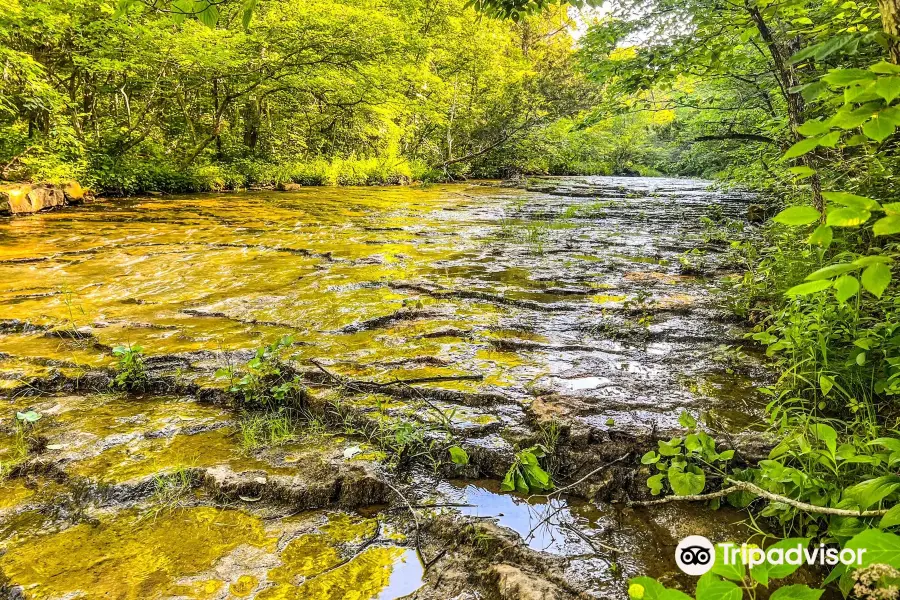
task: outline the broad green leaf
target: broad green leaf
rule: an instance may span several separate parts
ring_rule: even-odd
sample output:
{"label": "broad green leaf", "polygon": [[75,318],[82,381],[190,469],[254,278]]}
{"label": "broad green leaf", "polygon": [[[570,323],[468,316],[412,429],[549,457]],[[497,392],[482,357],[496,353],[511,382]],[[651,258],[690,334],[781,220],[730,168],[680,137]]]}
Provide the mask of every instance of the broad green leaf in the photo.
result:
{"label": "broad green leaf", "polygon": [[832,283],[830,280],[818,280],[800,284],[789,289],[784,294],[791,297],[807,295],[822,291],[831,287]]}
{"label": "broad green leaf", "polygon": [[687,411],[683,411],[679,417],[679,423],[683,426],[689,429],[693,429],[697,426],[697,422]]}
{"label": "broad green leaf", "polygon": [[826,279],[831,279],[837,276],[860,269],[861,267],[852,263],[838,263],[819,269],[808,275],[805,279],[807,281],[816,281]]}
{"label": "broad green leaf", "polygon": [[257,0],[245,0],[243,7],[242,14],[242,25],[245,30],[249,29],[250,24],[257,4]]}
{"label": "broad green leaf", "polygon": [[876,221],[873,226],[873,231],[876,236],[891,235],[900,233],[900,214],[892,214]]}
{"label": "broad green leaf", "polygon": [[629,580],[629,595],[635,600],[662,600],[666,588],[655,579],[648,577],[637,577]]}
{"label": "broad green leaf", "polygon": [[895,124],[886,119],[875,116],[863,125],[863,133],[868,137],[876,141],[881,142],[891,136],[894,132],[896,128]]}
{"label": "broad green leaf", "polygon": [[838,87],[844,87],[853,84],[857,82],[875,79],[876,75],[870,71],[859,69],[852,68],[848,69],[832,69],[821,79],[830,85]]}
{"label": "broad green leaf", "polygon": [[31,410],[26,412],[16,412],[16,418],[21,421],[29,423],[34,423],[41,419],[43,416],[35,411]]}
{"label": "broad green leaf", "polygon": [[889,77],[880,77],[873,87],[875,93],[882,98],[889,104],[900,95],[900,77],[894,76]]}
{"label": "broad green leaf", "polygon": [[811,426],[811,432],[815,439],[823,443],[829,451],[832,456],[835,456],[836,450],[837,432],[830,426],[823,423],[816,423]]}
{"label": "broad green leaf", "polygon": [[810,120],[797,128],[798,133],[806,137],[818,136],[829,131],[831,127],[830,125],[820,120]]}
{"label": "broad green leaf", "polygon": [[707,572],[698,580],[696,588],[696,600],[741,600],[743,592],[734,582],[721,579],[711,572]]}
{"label": "broad green leaf", "polygon": [[725,557],[725,553],[729,550],[718,544],[715,546],[716,554],[716,558],[710,572],[717,575],[733,581],[742,581],[746,573],[746,568],[742,561],[740,552],[737,555],[737,560],[726,565]]}
{"label": "broad green leaf", "polygon": [[838,131],[834,131],[821,136],[818,138],[819,142],[819,146],[833,148],[839,143],[844,132]]}
{"label": "broad green leaf", "polygon": [[703,471],[697,467],[690,465],[683,471],[677,467],[673,466],[668,469],[667,476],[670,484],[675,494],[680,496],[701,494],[705,486],[705,475]]}
{"label": "broad green leaf", "polygon": [[888,475],[867,480],[849,487],[845,491],[845,496],[851,499],[859,506],[860,510],[867,510],[873,505],[877,504],[890,495],[900,487],[900,477],[893,475]]}
{"label": "broad green leaf", "polygon": [[900,536],[876,529],[868,529],[857,534],[846,543],[844,547],[854,550],[862,549],[866,550],[862,555],[862,562],[860,566],[864,567],[873,564],[887,564],[895,568],[900,568]]}
{"label": "broad green leaf", "polygon": [[665,478],[665,474],[660,473],[656,475],[649,477],[647,481],[647,484],[651,491],[651,495],[658,495],[662,492],[663,486],[663,482]]}
{"label": "broad green leaf", "polygon": [[809,177],[815,174],[816,170],[808,166],[804,165],[797,166],[788,168],[788,171],[796,177],[796,178],[801,179]]}
{"label": "broad green leaf", "polygon": [[870,211],[881,209],[880,203],[870,198],[865,197],[845,192],[835,191],[821,192],[824,199],[841,205],[847,207]]}
{"label": "broad green leaf", "polygon": [[845,275],[838,278],[834,283],[835,295],[838,301],[843,303],[857,294],[860,288],[860,283],[853,275]]}
{"label": "broad green leaf", "polygon": [[[784,564],[778,565],[772,564],[768,566],[768,575],[770,579],[781,579],[787,577],[795,572],[801,566],[788,564],[785,560]],[[767,550],[774,548],[785,550],[799,546],[805,549],[809,544],[810,538],[788,538],[779,541],[768,548]]]}
{"label": "broad green leaf", "polygon": [[876,263],[866,268],[862,274],[861,281],[864,288],[869,292],[879,298],[880,298],[891,281],[892,275],[890,267],[884,264]]}
{"label": "broad green leaf", "polygon": [[451,456],[451,460],[454,464],[463,465],[467,465],[469,462],[469,457],[466,451],[462,448],[458,446],[451,446],[448,450]]}
{"label": "broad green leaf", "polygon": [[874,115],[874,110],[865,106],[854,110],[848,109],[839,110],[828,122],[831,126],[839,127],[846,130],[853,129],[860,126],[867,121]]}
{"label": "broad green leaf", "polygon": [[889,264],[893,263],[893,259],[889,256],[877,255],[871,255],[862,257],[853,261],[854,264],[864,268],[873,264]]}
{"label": "broad green leaf", "polygon": [[883,529],[895,526],[900,525],[900,503],[894,506],[884,515],[879,523],[879,527]]}
{"label": "broad green leaf", "polygon": [[799,584],[790,585],[782,587],[774,591],[770,597],[770,600],[818,600],[824,592],[824,589],[813,589],[805,585]]}
{"label": "broad green leaf", "polygon": [[895,203],[887,203],[882,205],[883,210],[885,211],[887,215],[900,215],[900,202]]}
{"label": "broad green leaf", "polygon": [[783,210],[773,217],[773,221],[790,226],[796,226],[808,224],[821,219],[821,212],[810,206],[793,206]]}
{"label": "broad green leaf", "polygon": [[196,14],[199,21],[209,28],[215,28],[218,22],[219,16],[219,12],[217,6],[213,4],[208,4],[205,9]]}
{"label": "broad green leaf", "polygon": [[660,456],[656,454],[656,452],[651,450],[644,454],[641,459],[641,463],[645,465],[654,464],[660,460]]}
{"label": "broad green leaf", "polygon": [[796,143],[787,150],[782,158],[786,160],[804,155],[818,147],[819,143],[819,138],[806,138]]}
{"label": "broad green leaf", "polygon": [[833,229],[829,226],[824,224],[820,224],[807,240],[809,244],[819,246],[826,249],[831,245],[833,238]]}
{"label": "broad green leaf", "polygon": [[872,72],[879,74],[900,74],[900,66],[884,61],[882,61],[869,67]]}
{"label": "broad green leaf", "polygon": [[866,210],[862,210],[854,208],[846,207],[828,211],[826,218],[826,224],[833,227],[857,227],[868,221],[872,214]]}
{"label": "broad green leaf", "polygon": [[823,395],[827,396],[833,387],[834,381],[830,376],[823,374],[819,376],[819,385]]}

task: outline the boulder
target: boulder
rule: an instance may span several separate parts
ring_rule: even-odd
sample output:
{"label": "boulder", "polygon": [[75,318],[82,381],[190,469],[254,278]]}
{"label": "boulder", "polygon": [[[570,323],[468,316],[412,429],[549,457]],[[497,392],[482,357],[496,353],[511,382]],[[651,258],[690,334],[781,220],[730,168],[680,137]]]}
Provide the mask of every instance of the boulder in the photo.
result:
{"label": "boulder", "polygon": [[75,179],[62,184],[62,189],[65,199],[68,204],[75,205],[81,204],[87,202],[91,202],[93,198],[89,190],[84,188]]}
{"label": "boulder", "polygon": [[35,212],[49,208],[61,206],[65,206],[65,195],[61,189],[55,187],[35,186],[28,192],[27,197],[29,206],[23,210],[13,210],[14,213],[19,212]]}
{"label": "boulder", "polygon": [[296,183],[289,182],[287,183],[278,183],[275,188],[279,191],[286,191],[290,192],[301,191],[304,186]]}

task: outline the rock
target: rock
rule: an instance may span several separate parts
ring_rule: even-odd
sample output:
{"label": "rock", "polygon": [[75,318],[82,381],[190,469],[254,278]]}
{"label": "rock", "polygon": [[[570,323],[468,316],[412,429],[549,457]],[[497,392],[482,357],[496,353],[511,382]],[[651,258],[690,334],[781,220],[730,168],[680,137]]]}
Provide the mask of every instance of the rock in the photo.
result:
{"label": "rock", "polygon": [[304,186],[296,183],[289,182],[287,183],[278,183],[275,188],[279,191],[286,191],[290,192],[302,190]]}
{"label": "rock", "polygon": [[758,204],[752,204],[748,206],[747,213],[747,218],[750,223],[760,223],[766,220],[768,211],[764,205]]}
{"label": "rock", "polygon": [[66,202],[69,204],[75,205],[93,201],[93,197],[89,190],[84,188],[74,179],[63,184],[62,189]]}
{"label": "rock", "polygon": [[41,210],[65,205],[65,195],[61,189],[50,186],[26,184],[13,184],[0,187],[0,203],[7,203],[11,214],[32,213]]}
{"label": "rock", "polygon": [[489,571],[491,579],[495,581],[499,597],[505,600],[553,600],[571,597],[551,583],[539,577],[526,572],[515,566],[508,564],[498,564],[491,567]]}

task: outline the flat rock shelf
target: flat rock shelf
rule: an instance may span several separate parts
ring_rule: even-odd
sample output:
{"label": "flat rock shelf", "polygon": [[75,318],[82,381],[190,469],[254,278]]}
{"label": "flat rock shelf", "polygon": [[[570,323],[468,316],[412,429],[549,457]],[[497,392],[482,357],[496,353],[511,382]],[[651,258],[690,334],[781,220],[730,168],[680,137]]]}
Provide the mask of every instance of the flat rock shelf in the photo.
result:
{"label": "flat rock shelf", "polygon": [[[679,581],[672,554],[681,536],[747,539],[741,513],[678,502],[650,508],[628,507],[627,500],[648,497],[640,455],[683,430],[677,419],[686,410],[720,441],[753,458],[766,451],[757,386],[766,376],[715,291],[722,277],[736,270],[714,224],[730,228],[732,240],[751,235],[745,194],[712,191],[707,181],[653,178],[547,177],[505,187],[493,182],[384,188],[326,188],[109,200],[0,222],[0,598],[233,598],[476,599],[625,598],[628,577],[644,575]],[[291,335],[283,366],[302,380],[308,400],[295,431],[275,445],[248,442],[251,414],[230,390],[222,369],[240,369],[260,346]],[[527,498],[498,487],[517,450],[540,442],[553,448],[547,466],[560,486],[578,482],[563,495]],[[465,467],[435,455],[407,461],[402,469],[366,432],[418,430],[438,448],[450,435],[470,456]],[[140,394],[111,392],[119,344],[143,347],[148,385]],[[16,427],[15,413],[40,414],[26,443]]]}

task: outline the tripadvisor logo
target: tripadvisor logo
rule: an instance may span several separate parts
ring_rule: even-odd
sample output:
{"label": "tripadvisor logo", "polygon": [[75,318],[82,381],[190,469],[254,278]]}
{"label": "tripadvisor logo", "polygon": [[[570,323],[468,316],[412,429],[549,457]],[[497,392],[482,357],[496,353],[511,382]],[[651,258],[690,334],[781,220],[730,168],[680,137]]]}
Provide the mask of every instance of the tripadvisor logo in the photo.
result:
{"label": "tripadvisor logo", "polygon": [[714,546],[710,540],[703,536],[693,535],[681,540],[675,551],[675,559],[678,566],[685,574],[696,576],[703,575],[712,569],[717,560],[726,566],[742,564],[752,568],[766,563],[770,565],[790,565],[813,564],[833,566],[840,564],[849,566],[861,565],[866,549],[858,549],[825,547],[824,543],[810,548],[801,543],[786,547],[777,545],[765,550],[755,545],[747,544],[740,545],[730,542],[720,543]]}

